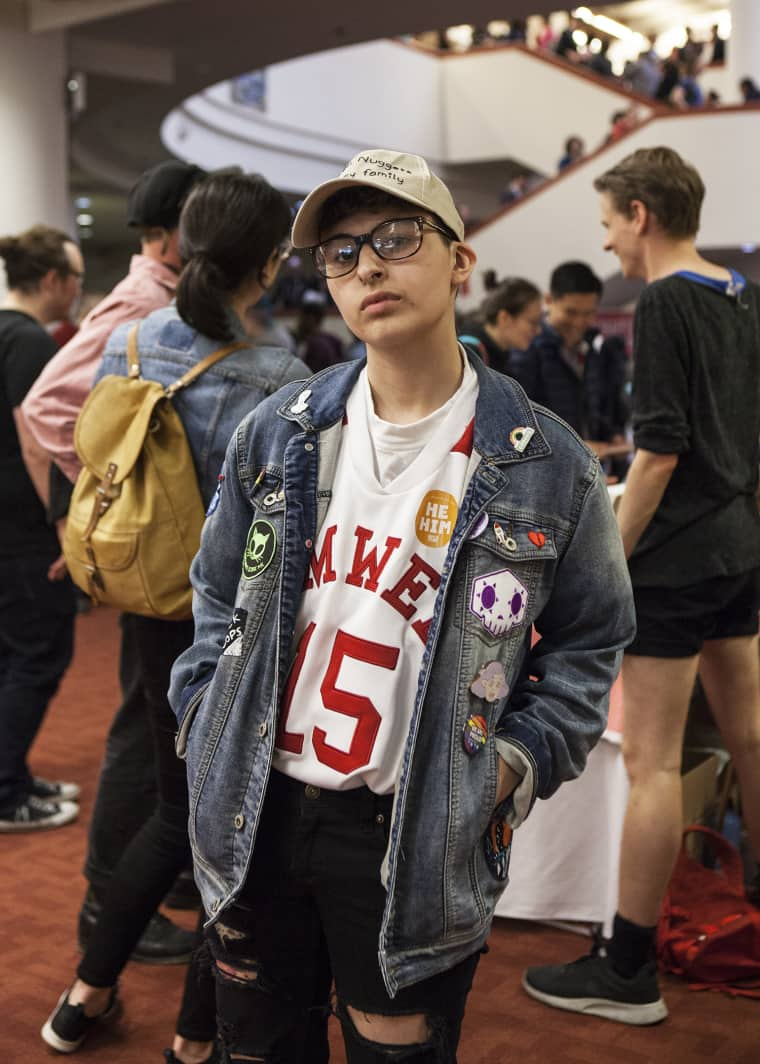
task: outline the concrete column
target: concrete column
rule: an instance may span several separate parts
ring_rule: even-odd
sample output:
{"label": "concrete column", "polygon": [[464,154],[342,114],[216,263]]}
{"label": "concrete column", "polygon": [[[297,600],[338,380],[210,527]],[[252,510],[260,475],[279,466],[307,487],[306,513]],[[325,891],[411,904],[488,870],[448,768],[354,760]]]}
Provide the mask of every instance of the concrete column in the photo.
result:
{"label": "concrete column", "polygon": [[2,148],[2,165],[0,169],[0,234],[16,233],[36,223],[43,223],[73,232],[68,190],[68,162],[67,158],[68,124],[65,101],[66,58],[64,32],[60,31],[32,34],[24,30],[0,25],[0,144]]}

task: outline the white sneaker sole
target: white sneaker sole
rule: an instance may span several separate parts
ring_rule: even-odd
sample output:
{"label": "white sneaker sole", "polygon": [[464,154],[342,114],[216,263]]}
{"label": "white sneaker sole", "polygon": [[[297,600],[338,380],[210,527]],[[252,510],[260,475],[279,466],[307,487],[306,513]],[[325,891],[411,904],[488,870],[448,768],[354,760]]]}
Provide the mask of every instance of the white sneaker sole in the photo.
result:
{"label": "white sneaker sole", "polygon": [[66,988],[60,997],[54,1009],[41,1029],[41,1036],[45,1043],[59,1052],[64,1053],[70,1053],[75,1052],[84,1041],[86,1034],[76,1041],[67,1041],[63,1039],[53,1030],[52,1022],[58,1010],[63,1003],[67,996],[70,988]]}
{"label": "white sneaker sole", "polygon": [[[52,1027],[52,1022],[58,1010],[65,1000],[71,988],[66,988],[61,995],[54,1009],[41,1029],[40,1033],[43,1040],[47,1045],[61,1053],[67,1054],[75,1052],[83,1043],[93,1028],[88,1028],[80,1038],[74,1041],[68,1041],[60,1037]],[[121,1011],[121,1004],[118,997],[114,997],[113,1001],[105,1013],[97,1017],[99,1023],[108,1023],[117,1018]]]}
{"label": "white sneaker sole", "polygon": [[634,1026],[647,1026],[662,1022],[669,1014],[664,1000],[660,998],[654,1002],[643,1004],[629,1004],[601,998],[566,998],[548,994],[536,989],[523,976],[522,985],[529,996],[551,1007],[582,1014],[594,1016]]}
{"label": "white sneaker sole", "polygon": [[18,822],[7,820],[0,820],[0,833],[32,832],[43,831],[67,825],[75,820],[79,814],[79,805],[69,801],[56,801],[60,808],[58,814],[39,820]]}

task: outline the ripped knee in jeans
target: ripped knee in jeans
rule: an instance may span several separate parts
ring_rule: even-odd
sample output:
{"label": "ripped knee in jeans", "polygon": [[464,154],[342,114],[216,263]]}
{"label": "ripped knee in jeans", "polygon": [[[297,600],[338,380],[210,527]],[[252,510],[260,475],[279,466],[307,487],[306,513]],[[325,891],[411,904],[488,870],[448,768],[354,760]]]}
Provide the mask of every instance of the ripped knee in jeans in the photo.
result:
{"label": "ripped knee in jeans", "polygon": [[337,1010],[350,1058],[360,1064],[401,1064],[405,1062],[420,1064],[444,1064],[450,1058],[446,1055],[444,1025],[440,1020],[422,1013],[391,1015],[369,1013],[339,1002]]}

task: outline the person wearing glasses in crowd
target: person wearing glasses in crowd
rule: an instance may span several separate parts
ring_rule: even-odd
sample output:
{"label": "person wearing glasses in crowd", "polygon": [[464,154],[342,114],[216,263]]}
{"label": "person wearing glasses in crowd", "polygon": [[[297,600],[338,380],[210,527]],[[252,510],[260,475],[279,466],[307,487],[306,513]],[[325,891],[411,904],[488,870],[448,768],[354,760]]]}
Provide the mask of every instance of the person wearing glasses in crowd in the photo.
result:
{"label": "person wearing glasses in crowd", "polygon": [[[520,386],[467,354],[457,341],[453,306],[476,261],[450,193],[419,156],[371,148],[307,197],[294,220],[293,243],[310,250],[348,329],[367,344],[367,359],[334,366],[265,400],[241,423],[228,448],[218,501],[193,567],[195,639],[173,668],[170,695],[193,798],[191,838],[217,981],[218,1019],[229,1060],[313,1061],[305,1045],[313,1013],[330,1008],[315,992],[332,969],[348,1062],[455,1062],[465,1002],[508,872],[511,835],[535,803],[578,774],[604,727],[608,692],[633,629],[631,593],[619,538],[598,461],[557,417],[530,404]],[[531,648],[533,624],[543,637]]]}
{"label": "person wearing glasses in crowd", "polygon": [[[283,196],[261,177],[226,172],[208,176],[194,185],[179,218],[179,254],[185,266],[177,284],[176,302],[141,319],[136,340],[142,376],[168,387],[215,350],[227,348],[228,354],[172,399],[186,432],[203,501],[212,515],[225,475],[219,473],[227,445],[241,419],[261,401],[286,383],[309,375],[307,367],[286,350],[254,344],[243,327],[246,314],[272,286],[285,253],[292,212]],[[153,738],[153,752],[158,778],[158,807],[131,840],[113,872],[71,986],[65,990],[42,1029],[42,1039],[58,1052],[69,1053],[79,1049],[94,1025],[118,1014],[117,980],[155,910],[191,857],[188,835],[188,791],[185,767],[174,752],[176,724],[166,696],[173,661],[193,641],[193,620],[168,621],[135,615],[132,619],[137,652],[135,663],[145,695]],[[165,1053],[168,1062],[190,1064],[221,1060],[215,1044],[214,985],[204,974],[203,960],[193,956],[173,1047]],[[127,376],[130,322],[118,327],[109,338],[96,380],[109,374]]]}
{"label": "person wearing glasses in crowd", "polygon": [[49,461],[43,459],[27,473],[18,436],[19,410],[25,394],[58,347],[44,326],[66,318],[81,292],[84,267],[81,252],[69,235],[39,224],[19,235],[0,238],[0,257],[4,261],[8,292],[0,310],[0,481],[3,505],[0,509],[0,832],[30,831],[58,827],[71,822],[78,814],[79,785],[34,778],[27,765],[27,755],[72,656],[75,603],[72,584],[53,569],[60,552],[56,532],[47,519]]}

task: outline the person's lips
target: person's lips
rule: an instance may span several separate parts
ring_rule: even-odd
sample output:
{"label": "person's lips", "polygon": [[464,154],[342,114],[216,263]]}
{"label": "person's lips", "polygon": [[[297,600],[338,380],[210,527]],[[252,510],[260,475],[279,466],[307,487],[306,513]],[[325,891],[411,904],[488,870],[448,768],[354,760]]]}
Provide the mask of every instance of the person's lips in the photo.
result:
{"label": "person's lips", "polygon": [[385,291],[379,291],[365,297],[360,306],[362,312],[372,308],[379,310],[393,302],[399,301],[401,297],[393,293]]}

